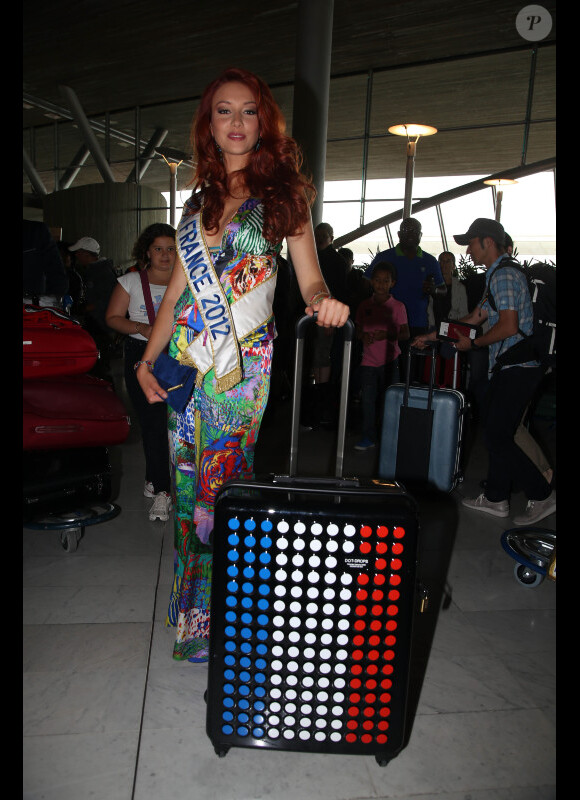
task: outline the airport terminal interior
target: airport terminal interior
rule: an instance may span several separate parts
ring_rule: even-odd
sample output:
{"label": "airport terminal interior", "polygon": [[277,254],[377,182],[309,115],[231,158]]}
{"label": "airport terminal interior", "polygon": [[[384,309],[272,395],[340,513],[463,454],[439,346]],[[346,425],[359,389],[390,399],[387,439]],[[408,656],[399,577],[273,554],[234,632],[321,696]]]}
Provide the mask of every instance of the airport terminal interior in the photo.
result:
{"label": "airport terminal interior", "polygon": [[[497,518],[463,508],[460,500],[480,494],[488,465],[480,419],[472,406],[465,413],[461,480],[451,493],[408,487],[418,514],[416,582],[402,748],[386,765],[370,754],[318,753],[315,748],[235,747],[219,754],[207,733],[208,664],[173,660],[174,629],[165,625],[173,574],[173,519],[149,521],[150,499],[143,496],[144,466],[141,431],[126,390],[119,346],[111,354],[111,383],[132,421],[125,442],[107,447],[116,516],[85,528],[75,543],[58,529],[23,524],[23,799],[28,800],[164,800],[175,796],[203,800],[554,800],[556,796],[556,648],[555,513],[538,524],[553,548],[554,574],[545,561],[530,570],[507,551],[505,533],[526,504],[522,491],[512,494],[510,518]],[[305,123],[297,99],[299,81],[329,74],[325,180],[361,180],[363,199],[365,178],[403,177],[404,141],[387,132],[388,125],[406,121],[431,123],[439,130],[429,143],[421,141],[414,176],[453,175],[460,187],[466,174],[519,176],[555,170],[555,6],[546,4],[550,24],[533,37],[516,23],[522,6],[509,0],[478,0],[460,8],[450,2],[313,0],[256,2],[247,12],[227,0],[220,4],[173,2],[165,15],[158,4],[85,0],[73,7],[59,0],[47,6],[31,0],[24,7],[23,218],[43,220],[67,242],[93,235],[118,265],[128,265],[132,245],[144,225],[167,218],[163,191],[186,188],[191,176],[190,123],[204,85],[232,62],[258,73],[272,87],[290,128]],[[274,382],[256,448],[255,474],[270,480],[288,473],[292,401],[287,381]],[[335,475],[336,424],[299,428],[298,474],[328,479]],[[379,447],[361,452],[354,447],[361,435],[361,406],[352,395],[346,419],[343,476],[367,483],[379,474]],[[527,421],[556,475],[556,372],[548,376]],[[348,232],[354,242],[364,227],[396,232],[403,210],[377,221],[361,201],[361,229]],[[327,64],[305,57],[319,42]],[[328,681],[316,687],[320,703],[328,699]],[[85,230],[89,213],[95,214],[93,229]],[[180,164],[173,185],[170,164]]]}

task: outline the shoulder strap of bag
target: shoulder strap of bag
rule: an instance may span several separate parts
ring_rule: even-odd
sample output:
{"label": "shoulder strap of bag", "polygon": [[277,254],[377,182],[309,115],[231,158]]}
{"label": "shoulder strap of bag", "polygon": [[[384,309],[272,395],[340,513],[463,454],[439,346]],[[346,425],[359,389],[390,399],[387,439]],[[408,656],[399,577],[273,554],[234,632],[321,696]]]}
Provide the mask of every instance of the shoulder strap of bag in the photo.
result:
{"label": "shoulder strap of bag", "polygon": [[142,285],[144,299],[150,326],[153,325],[155,321],[155,316],[147,271],[146,269],[142,269],[139,273]]}
{"label": "shoulder strap of bag", "polygon": [[[498,269],[511,266],[515,268],[524,275],[528,283],[527,277],[519,262],[511,257],[507,257],[501,261],[487,281],[485,298],[488,302],[491,308],[495,311],[497,311],[497,307],[491,291],[491,278],[494,276]],[[518,325],[518,332],[525,338],[530,338],[521,330]]]}
{"label": "shoulder strap of bag", "polygon": [[[517,260],[510,256],[502,259],[492,274],[487,280],[486,289],[486,299],[493,310],[496,311],[497,307],[494,300],[490,285],[491,279],[498,269],[511,266],[517,269],[523,274],[527,281],[527,276],[522,267]],[[508,352],[512,348],[504,349],[506,340],[502,340],[500,347],[496,355],[496,362],[498,362],[499,357]],[[524,341],[533,337],[524,333],[518,325],[518,332]],[[515,348],[515,345],[510,346]],[[515,343],[519,344],[520,342]]]}

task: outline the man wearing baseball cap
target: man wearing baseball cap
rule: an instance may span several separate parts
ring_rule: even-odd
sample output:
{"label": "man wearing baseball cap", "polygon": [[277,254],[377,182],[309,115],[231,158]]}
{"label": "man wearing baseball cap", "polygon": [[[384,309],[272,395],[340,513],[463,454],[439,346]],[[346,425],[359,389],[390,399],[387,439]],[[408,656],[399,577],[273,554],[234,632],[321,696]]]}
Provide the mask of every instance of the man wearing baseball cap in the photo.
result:
{"label": "man wearing baseball cap", "polygon": [[90,237],[81,237],[77,242],[69,247],[69,251],[74,252],[78,254],[81,251],[80,255],[81,259],[86,260],[90,256],[90,261],[95,260],[99,257],[100,249],[99,243],[94,239]]}
{"label": "man wearing baseball cap", "polygon": [[105,321],[105,317],[111,295],[117,283],[117,277],[111,260],[100,256],[100,245],[93,237],[84,236],[68,248],[74,255],[76,268],[81,276],[85,289],[84,325],[95,340],[100,353],[100,357],[95,368],[102,378],[110,379],[110,352],[112,341],[111,332]]}
{"label": "man wearing baseball cap", "polygon": [[[476,265],[487,269],[485,294],[475,309],[460,321],[480,326],[487,319],[490,325],[485,333],[472,339],[459,334],[455,347],[462,351],[488,346],[490,380],[487,393],[484,423],[484,440],[488,451],[489,461],[485,492],[474,498],[464,498],[461,503],[471,510],[502,518],[509,516],[509,505],[512,483],[517,480],[528,500],[524,513],[513,518],[515,525],[532,525],[556,511],[556,495],[544,477],[514,441],[514,436],[525,409],[532,398],[543,376],[543,369],[530,352],[521,356],[516,363],[499,363],[498,358],[514,345],[533,333],[533,310],[526,277],[513,263],[505,248],[505,231],[499,221],[478,217],[464,234],[453,236],[458,245],[467,245],[466,253]],[[425,341],[437,337],[434,332],[416,338],[412,345],[422,347]]]}

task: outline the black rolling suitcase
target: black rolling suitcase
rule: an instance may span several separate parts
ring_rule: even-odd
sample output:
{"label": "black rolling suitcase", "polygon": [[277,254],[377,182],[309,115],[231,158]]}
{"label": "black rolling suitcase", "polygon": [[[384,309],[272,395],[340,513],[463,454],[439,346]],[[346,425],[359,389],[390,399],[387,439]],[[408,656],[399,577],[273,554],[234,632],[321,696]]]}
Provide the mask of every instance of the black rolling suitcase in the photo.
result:
{"label": "black rolling suitcase", "polygon": [[295,477],[300,399],[299,389],[306,317],[298,323],[291,452],[289,475],[248,482],[232,481],[222,487],[215,505],[214,550],[206,730],[217,754],[223,757],[231,747],[343,754],[373,755],[381,766],[389,762],[404,746],[412,619],[416,601],[416,564],[418,517],[416,502],[397,484],[377,481],[363,487],[357,480],[341,478],[352,324],[345,333],[336,477]]}

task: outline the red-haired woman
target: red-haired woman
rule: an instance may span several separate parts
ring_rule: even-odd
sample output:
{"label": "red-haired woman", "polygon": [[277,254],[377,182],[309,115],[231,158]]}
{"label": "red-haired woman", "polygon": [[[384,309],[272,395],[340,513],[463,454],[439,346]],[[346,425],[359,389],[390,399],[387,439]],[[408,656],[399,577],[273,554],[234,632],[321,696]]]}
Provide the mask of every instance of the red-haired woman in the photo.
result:
{"label": "red-haired woman", "polygon": [[242,69],[228,69],[204,90],[192,129],[196,169],[193,194],[185,206],[176,237],[179,260],[164,297],[143,360],[136,365],[138,379],[149,402],[160,402],[168,397],[151,371],[156,358],[169,342],[169,354],[198,370],[195,390],[182,413],[169,412],[175,487],[175,574],[167,624],[177,626],[174,659],[204,662],[208,657],[211,572],[211,536],[216,492],[226,479],[252,475],[255,444],[268,397],[273,343],[275,331],[272,307],[278,256],[285,237],[307,313],[318,312],[318,324],[327,327],[343,326],[348,317],[349,307],[331,298],[319,268],[310,215],[314,188],[300,172],[301,159],[296,142],[285,134],[284,119],[266,84],[258,77]]}

